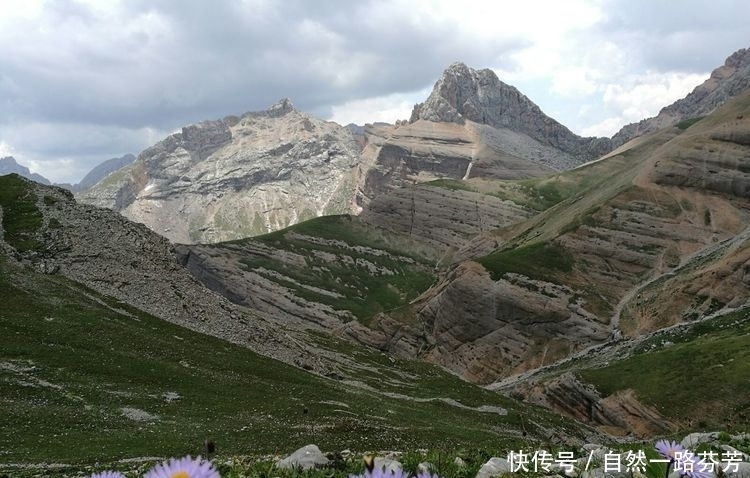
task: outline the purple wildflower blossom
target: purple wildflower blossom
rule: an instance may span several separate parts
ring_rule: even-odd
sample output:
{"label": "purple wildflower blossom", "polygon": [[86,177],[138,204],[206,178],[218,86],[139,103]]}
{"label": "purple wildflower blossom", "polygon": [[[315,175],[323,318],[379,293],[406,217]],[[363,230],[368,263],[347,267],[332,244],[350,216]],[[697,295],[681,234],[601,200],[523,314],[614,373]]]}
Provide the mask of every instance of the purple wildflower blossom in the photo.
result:
{"label": "purple wildflower blossom", "polygon": [[391,470],[387,471],[382,468],[374,468],[372,472],[366,470],[363,474],[359,475],[349,475],[349,478],[408,478],[410,474],[401,470],[399,471]]}
{"label": "purple wildflower blossom", "polygon": [[125,478],[125,477],[122,473],[113,471],[104,471],[106,472],[101,472],[92,474],[89,478]]}
{"label": "purple wildflower blossom", "polygon": [[700,464],[700,460],[694,457],[691,452],[691,456],[683,457],[677,462],[678,464],[674,469],[682,476],[686,476],[690,478],[713,478],[714,474],[708,470],[704,470],[704,466]]}
{"label": "purple wildflower blossom", "polygon": [[680,444],[674,441],[660,440],[654,445],[657,452],[665,458],[670,460],[667,470],[667,476],[670,468],[674,463],[674,470],[683,477],[694,478],[713,478],[714,474],[710,471],[704,470],[704,467],[691,451],[687,450]]}
{"label": "purple wildflower blossom", "polygon": [[210,461],[203,461],[200,456],[194,459],[190,456],[178,459],[173,458],[167,461],[158,464],[145,474],[143,478],[220,478],[220,476]]}
{"label": "purple wildflower blossom", "polygon": [[655,447],[656,451],[665,458],[666,458],[674,462],[675,458],[675,454],[684,454],[686,450],[679,443],[672,441],[664,440],[660,440],[656,442]]}

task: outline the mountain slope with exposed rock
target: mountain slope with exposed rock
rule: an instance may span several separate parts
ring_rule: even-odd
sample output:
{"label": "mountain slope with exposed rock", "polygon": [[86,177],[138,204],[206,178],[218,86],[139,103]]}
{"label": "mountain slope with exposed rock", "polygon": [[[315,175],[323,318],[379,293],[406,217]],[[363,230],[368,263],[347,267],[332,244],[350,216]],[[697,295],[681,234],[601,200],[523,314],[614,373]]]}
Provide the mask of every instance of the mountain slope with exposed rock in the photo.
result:
{"label": "mountain slope with exposed rock", "polygon": [[[746,278],[747,256],[746,228],[750,227],[750,165],[745,164],[750,156],[749,132],[750,92],[746,93],[685,130],[670,128],[641,139],[606,159],[549,179],[547,189],[557,188],[566,199],[534,217],[501,230],[481,234],[454,256],[459,262],[452,273],[419,310],[418,315],[436,341],[428,357],[469,379],[487,382],[543,365],[622,333],[634,336],[725,309],[746,305],[750,296]],[[535,327],[521,326],[525,317],[535,322]],[[518,327],[517,335],[506,332],[507,326]]]}
{"label": "mountain slope with exposed rock", "polygon": [[750,47],[739,50],[728,57],[723,65],[713,70],[709,78],[685,97],[662,109],[657,116],[624,126],[612,139],[616,145],[620,145],[638,136],[656,131],[659,129],[675,125],[681,121],[692,120],[709,114],[729,100],[750,88]]}
{"label": "mountain slope with exposed rock", "polygon": [[323,121],[297,111],[287,99],[266,110],[188,126],[142,152],[133,164],[108,176],[101,182],[79,196],[83,202],[113,209],[176,242],[189,243],[199,242],[208,243],[266,233],[319,215],[351,212],[354,207],[353,200],[361,171],[358,167],[359,147],[351,133],[337,124]]}
{"label": "mountain slope with exposed rock", "polygon": [[279,339],[279,324],[274,326],[208,290],[179,264],[169,241],[140,224],[134,223],[112,211],[78,203],[69,191],[62,188],[42,186],[14,175],[0,177],[0,252],[23,266],[32,267],[46,274],[58,274],[169,322],[251,348],[261,353],[291,363],[305,364],[311,368],[320,368],[319,359],[311,351],[299,346],[303,341]]}

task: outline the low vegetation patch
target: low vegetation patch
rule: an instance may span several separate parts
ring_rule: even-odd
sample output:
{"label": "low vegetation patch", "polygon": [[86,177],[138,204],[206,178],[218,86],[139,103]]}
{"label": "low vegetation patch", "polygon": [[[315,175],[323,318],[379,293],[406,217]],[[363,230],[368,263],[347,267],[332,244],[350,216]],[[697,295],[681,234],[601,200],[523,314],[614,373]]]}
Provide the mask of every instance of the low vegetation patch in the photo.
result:
{"label": "low vegetation patch", "polygon": [[36,204],[37,198],[30,183],[16,174],[9,175],[0,176],[0,206],[3,210],[2,223],[5,240],[19,252],[25,252],[37,250],[41,247],[41,243],[34,237],[43,224],[43,216]]}
{"label": "low vegetation patch", "polygon": [[380,312],[395,310],[405,305],[432,285],[435,279],[432,270],[423,258],[398,251],[384,240],[368,233],[368,229],[349,216],[324,216],[307,221],[283,230],[251,239],[283,251],[304,257],[305,268],[296,263],[285,262],[283,253],[273,257],[250,255],[243,257],[239,260],[247,270],[251,270],[294,291],[295,295],[310,301],[328,305],[337,310],[350,311],[356,318],[365,322]]}
{"label": "low vegetation patch", "polygon": [[705,116],[700,116],[698,117],[686,119],[681,121],[676,124],[676,127],[682,130],[684,130],[688,128],[699,121],[703,119]]}
{"label": "low vegetation patch", "polygon": [[553,242],[537,243],[495,252],[483,257],[478,260],[490,273],[493,280],[498,280],[505,274],[511,272],[525,275],[534,279],[556,282],[555,275],[560,272],[571,272],[573,265],[573,257],[565,248]]}

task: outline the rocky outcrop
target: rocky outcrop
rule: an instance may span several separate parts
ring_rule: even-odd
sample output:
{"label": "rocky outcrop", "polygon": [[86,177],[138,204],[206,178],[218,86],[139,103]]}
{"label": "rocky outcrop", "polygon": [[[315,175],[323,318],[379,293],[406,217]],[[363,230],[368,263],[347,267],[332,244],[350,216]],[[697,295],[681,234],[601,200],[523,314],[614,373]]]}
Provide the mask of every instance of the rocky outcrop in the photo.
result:
{"label": "rocky outcrop", "polygon": [[540,383],[529,382],[517,387],[513,394],[523,396],[525,401],[543,406],[586,423],[597,426],[603,431],[616,435],[632,435],[643,438],[675,431],[677,426],[659,413],[656,409],[640,402],[632,390],[622,390],[603,398],[593,386],[582,383],[571,373],[565,373],[553,379]]}
{"label": "rocky outcrop", "polygon": [[394,126],[380,126],[368,125],[365,129],[366,143],[361,156],[361,168],[366,172],[359,187],[358,204],[365,209],[371,200],[402,187],[438,179],[467,179],[476,177],[500,179],[523,179],[542,176],[578,163],[575,158],[557,149],[509,129],[500,129],[468,121],[461,124],[419,120],[413,123]]}
{"label": "rocky outcrop", "polygon": [[362,173],[358,167],[359,146],[348,130],[333,123],[325,122],[295,110],[289,100],[283,100],[264,111],[190,125],[142,152],[131,166],[110,175],[94,187],[79,196],[83,202],[114,209],[131,219],[146,225],[174,242],[191,243],[210,243],[267,233],[316,216],[354,211],[356,186]]}
{"label": "rocky outcrop", "polygon": [[737,51],[727,58],[724,65],[714,70],[706,81],[697,87],[687,96],[662,109],[657,116],[624,126],[612,139],[615,145],[621,145],[635,137],[677,124],[681,121],[701,117],[709,114],[731,99],[750,88],[750,48],[745,48]]}
{"label": "rocky outcrop", "polygon": [[415,122],[420,119],[435,122],[449,122],[461,124],[467,120],[501,129],[507,129],[524,134],[542,144],[556,148],[567,154],[572,156],[580,162],[596,158],[610,151],[612,146],[607,138],[581,138],[553,119],[544,114],[540,108],[515,88],[500,81],[491,69],[475,70],[457,62],[449,66],[436,83],[431,94],[424,103],[415,105],[409,122]]}
{"label": "rocky outcrop", "polygon": [[520,275],[514,275],[494,282],[480,264],[465,261],[447,276],[443,284],[434,288],[432,297],[426,300],[418,315],[430,338],[431,348],[424,357],[451,370],[471,382],[488,383],[502,377],[550,363],[592,343],[601,342],[609,337],[609,328],[581,307],[573,290],[543,281],[536,281]]}
{"label": "rocky outcrop", "polygon": [[32,180],[41,184],[50,185],[51,183],[48,179],[38,174],[30,172],[28,168],[17,163],[14,157],[9,156],[7,157],[0,158],[0,176],[10,174],[17,174]]}
{"label": "rocky outcrop", "polygon": [[443,254],[464,246],[474,237],[482,232],[499,229],[523,220],[534,214],[531,210],[495,196],[471,190],[471,183],[443,183],[437,182],[405,187],[377,196],[360,215],[363,222],[409,236],[430,245]]}
{"label": "rocky outcrop", "polygon": [[[281,324],[272,325],[207,289],[179,264],[169,241],[142,225],[131,222],[113,211],[77,203],[70,192],[61,188],[44,186],[29,182],[22,184],[16,182],[13,186],[22,188],[25,195],[33,198],[42,220],[33,238],[35,246],[21,251],[14,249],[3,240],[0,251],[7,251],[8,257],[46,273],[56,273],[80,283],[103,295],[112,297],[164,320],[250,348],[266,355],[326,374],[314,351],[303,346],[304,341],[292,339],[289,334],[280,333]],[[19,214],[35,214],[29,210],[24,210]]]}

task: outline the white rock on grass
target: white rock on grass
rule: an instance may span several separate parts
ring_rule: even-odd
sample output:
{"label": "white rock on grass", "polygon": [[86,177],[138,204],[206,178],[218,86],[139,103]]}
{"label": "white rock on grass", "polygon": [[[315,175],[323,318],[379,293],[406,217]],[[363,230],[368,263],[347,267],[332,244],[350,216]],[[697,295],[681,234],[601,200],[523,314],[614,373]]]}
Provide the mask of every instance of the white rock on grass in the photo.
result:
{"label": "white rock on grass", "polygon": [[511,471],[511,467],[510,463],[507,459],[495,457],[493,457],[481,467],[476,476],[476,478],[491,478]]}
{"label": "white rock on grass", "polygon": [[276,464],[277,468],[307,470],[328,465],[329,461],[316,445],[312,444],[311,445],[307,445],[297,450],[287,457],[278,461]]}
{"label": "white rock on grass", "polygon": [[630,471],[626,471],[626,467],[623,465],[619,471],[605,470],[605,468],[601,467],[594,468],[582,471],[579,476],[581,478],[632,478],[641,474],[632,473],[632,476]]}
{"label": "white rock on grass", "polygon": [[728,469],[723,473],[729,478],[750,478],[750,462],[740,462],[736,463],[736,472],[734,464],[730,464],[726,462],[722,462],[716,467],[721,467],[721,469]]}
{"label": "white rock on grass", "polygon": [[143,410],[135,408],[129,407],[124,407],[119,410],[127,418],[131,420],[141,422],[145,422],[158,421],[159,417],[157,415],[151,414]]}
{"label": "white rock on grass", "polygon": [[388,473],[398,474],[403,470],[403,466],[400,462],[390,458],[378,457],[374,457],[374,469],[381,469]]}
{"label": "white rock on grass", "polygon": [[[750,462],[750,455],[747,454],[729,445],[723,444],[719,446],[726,452],[730,453],[736,457],[741,457],[741,461],[746,462]],[[721,453],[724,454],[726,453]]]}
{"label": "white rock on grass", "polygon": [[698,446],[699,444],[712,442],[718,438],[718,433],[712,432],[714,433],[691,433],[684,437],[681,443],[683,447],[691,450]]}

